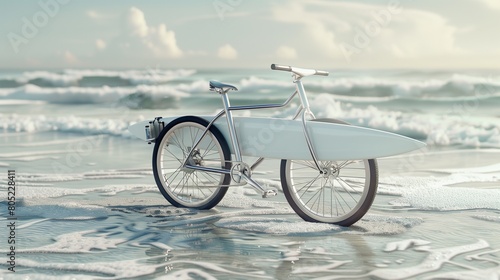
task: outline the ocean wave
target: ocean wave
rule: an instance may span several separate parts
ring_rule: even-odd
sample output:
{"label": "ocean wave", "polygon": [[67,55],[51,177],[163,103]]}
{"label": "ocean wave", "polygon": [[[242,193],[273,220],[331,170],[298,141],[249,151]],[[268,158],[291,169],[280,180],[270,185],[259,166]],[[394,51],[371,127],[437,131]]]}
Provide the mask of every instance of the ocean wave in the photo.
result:
{"label": "ocean wave", "polygon": [[[467,96],[482,97],[500,94],[500,77],[494,76],[483,76],[452,73],[445,75],[425,75],[421,74],[412,76],[397,75],[375,76],[357,74],[348,76],[333,72],[330,77],[322,78],[308,78],[304,83],[306,89],[315,92],[326,92],[338,95],[364,97],[390,97],[435,98],[450,98],[460,96]],[[159,69],[129,70],[83,70],[67,69],[60,71],[30,71],[9,75],[0,75],[0,88],[15,88],[25,85],[35,85],[41,87],[104,87],[122,87],[144,85],[175,85],[181,90],[190,92],[195,91],[207,91],[208,80],[204,79],[201,75],[192,77],[198,72],[192,69],[165,70]],[[247,91],[267,89],[268,90],[290,88],[294,88],[294,84],[288,79],[265,78],[261,76],[250,75],[235,82],[238,87]],[[219,80],[227,82],[224,74],[218,74]],[[189,81],[182,80],[189,77]],[[178,81],[184,82],[179,84]]]}
{"label": "ocean wave", "polygon": [[[179,70],[134,70],[120,71],[98,70],[65,70],[59,73],[47,71],[39,71],[25,72],[13,77],[6,76],[0,77],[0,97],[15,99],[28,99],[67,104],[110,102],[135,93],[124,101],[137,102],[131,107],[153,108],[149,95],[155,92],[164,93],[168,96],[186,96],[178,93],[208,93],[208,80],[203,76],[193,76],[197,71],[181,69]],[[435,102],[439,105],[454,104],[458,102],[475,102],[485,100],[487,105],[500,105],[500,77],[484,77],[459,74],[451,74],[446,77],[441,76],[437,78],[423,77],[402,77],[336,76],[334,72],[332,77],[307,79],[304,83],[306,90],[312,94],[328,93],[341,101],[355,103],[385,103],[396,106],[405,105],[400,102],[412,102],[416,104],[427,105],[428,102]],[[256,93],[260,98],[264,92],[273,95],[293,91],[294,83],[287,79],[266,78],[251,75],[232,82],[246,95],[236,95],[241,99],[255,99],[256,95],[246,93]],[[221,73],[220,81],[227,82]],[[52,94],[53,98],[39,97]]]}
{"label": "ocean wave", "polygon": [[43,87],[59,87],[80,86],[84,87],[95,86],[99,87],[104,85],[113,86],[141,85],[143,84],[148,85],[163,84],[173,80],[190,76],[196,73],[196,70],[185,69],[171,70],[152,69],[142,70],[127,70],[121,71],[99,70],[76,70],[68,69],[61,72],[41,71],[28,71],[15,76],[5,76],[0,79],[0,88],[11,87],[17,87],[23,85],[31,84]]}
{"label": "ocean wave", "polygon": [[[396,133],[424,141],[429,145],[487,148],[500,148],[500,126],[498,126],[498,119],[492,118],[465,118],[458,116],[410,113],[399,111],[382,110],[372,105],[362,108],[353,107],[348,104],[338,101],[328,94],[320,94],[310,100],[311,108],[317,118],[334,118],[344,120],[352,124]],[[51,117],[43,115],[33,116],[23,116],[12,114],[0,114],[0,128],[12,132],[29,132],[48,131],[77,132],[85,134],[107,134],[116,136],[131,137],[127,129],[131,124],[143,120],[131,117],[105,120],[72,116]],[[295,113],[295,107],[273,115],[277,117],[289,117]]]}
{"label": "ocean wave", "polygon": [[[477,98],[486,98],[490,96],[500,96],[500,79],[491,77],[481,77],[458,74],[453,74],[447,78],[435,79],[406,79],[362,77],[338,77],[319,79],[311,79],[304,82],[305,89],[315,92],[327,92],[333,94],[353,97],[402,97],[440,99],[449,99],[459,96],[463,96]],[[261,78],[254,76],[240,80],[241,86],[248,90],[266,88],[293,88],[294,84],[288,81],[274,80]]]}
{"label": "ocean wave", "polygon": [[[428,114],[407,113],[400,111],[381,110],[375,106],[370,105],[365,108],[357,108],[353,107],[348,104],[338,101],[332,96],[328,94],[320,94],[311,100],[310,105],[317,118],[334,118],[344,120],[352,124],[391,132],[404,135],[408,137],[425,141],[430,145],[449,146],[456,145],[465,147],[492,148],[500,148],[500,127],[497,120],[489,119],[470,119],[459,116]],[[296,108],[292,108],[281,113],[276,114],[277,117],[294,115]]]}
{"label": "ocean wave", "polygon": [[293,88],[294,84],[289,81],[285,81],[275,80],[265,79],[254,76],[249,76],[251,77],[245,78],[240,80],[240,83],[241,87],[252,89],[256,88],[271,87]]}
{"label": "ocean wave", "polygon": [[86,118],[71,116],[49,117],[45,115],[36,115],[0,114],[0,129],[2,129],[6,132],[27,132],[31,133],[49,131],[53,131],[79,133],[86,135],[98,135],[103,134],[117,136],[121,136],[130,138],[132,137],[127,128],[132,124],[141,120],[137,119],[133,120],[114,119],[108,119],[104,120],[97,118]]}
{"label": "ocean wave", "polygon": [[124,104],[133,107],[139,107],[144,100],[151,100],[151,102],[167,98],[176,99],[190,95],[188,93],[178,90],[173,87],[166,85],[155,86],[153,85],[140,85],[132,87],[110,87],[106,86],[98,87],[71,87],[45,88],[30,84],[12,89],[0,89],[0,98],[12,100],[20,100],[43,101],[56,104],[85,104],[114,103],[123,100]]}
{"label": "ocean wave", "polygon": [[459,96],[418,96],[358,96],[335,94],[328,94],[339,101],[354,103],[380,103],[393,104],[397,107],[397,104],[407,105],[411,103],[424,105],[429,104],[433,104],[437,106],[449,106],[465,104],[469,106],[484,101],[488,102],[493,102],[496,104],[500,104],[500,92],[485,95]]}

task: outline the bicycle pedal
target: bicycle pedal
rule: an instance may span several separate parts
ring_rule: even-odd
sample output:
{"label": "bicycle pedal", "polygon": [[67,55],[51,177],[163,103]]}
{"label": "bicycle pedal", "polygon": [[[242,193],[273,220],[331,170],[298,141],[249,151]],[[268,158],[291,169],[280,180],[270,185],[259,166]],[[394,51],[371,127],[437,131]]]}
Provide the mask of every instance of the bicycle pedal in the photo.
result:
{"label": "bicycle pedal", "polygon": [[270,197],[275,196],[278,194],[276,190],[267,190],[263,192],[262,197],[262,198],[266,198]]}

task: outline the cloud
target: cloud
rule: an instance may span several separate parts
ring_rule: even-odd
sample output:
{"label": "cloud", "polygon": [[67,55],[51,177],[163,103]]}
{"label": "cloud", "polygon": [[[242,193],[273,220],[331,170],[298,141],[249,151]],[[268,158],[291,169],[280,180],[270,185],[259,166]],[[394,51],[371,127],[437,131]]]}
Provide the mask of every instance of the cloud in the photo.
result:
{"label": "cloud", "polygon": [[97,39],[95,43],[96,44],[96,48],[99,50],[103,50],[105,49],[107,45],[105,41],[101,39]]}
{"label": "cloud", "polygon": [[133,36],[144,37],[148,36],[148,29],[149,29],[145,19],[144,13],[139,9],[135,7],[131,7],[127,15],[127,21],[129,28],[129,30]]}
{"label": "cloud", "polygon": [[148,25],[144,13],[139,9],[135,7],[131,7],[128,11],[125,18],[125,26],[126,28],[123,34],[114,40],[113,47],[117,47],[127,54],[134,51],[134,54],[142,53],[146,56],[150,55],[156,58],[178,58],[183,56],[183,52],[177,44],[175,32],[167,29],[166,25],[162,23],[157,26],[152,26]]}
{"label": "cloud", "polygon": [[276,56],[281,59],[288,59],[286,60],[296,59],[297,57],[297,53],[295,49],[291,47],[287,46],[280,46],[276,51]]}
{"label": "cloud", "polygon": [[394,16],[393,25],[388,26],[389,30],[380,34],[380,41],[375,45],[379,49],[383,49],[381,44],[390,44],[385,49],[390,52],[391,48],[395,47],[399,49],[399,53],[398,57],[408,57],[412,58],[442,55],[450,55],[459,54],[463,52],[456,44],[455,39],[458,29],[450,25],[445,18],[436,14],[428,12],[416,10],[408,10],[400,17]]}
{"label": "cloud", "polygon": [[94,19],[99,18],[100,16],[96,11],[92,10],[88,10],[87,12],[86,10],[86,15],[91,18]]}
{"label": "cloud", "polygon": [[237,51],[229,44],[225,44],[218,49],[218,57],[224,59],[230,60],[232,59],[236,59],[238,55]]}
{"label": "cloud", "polygon": [[95,20],[102,19],[112,18],[113,16],[106,14],[104,14],[100,12],[93,10],[87,10],[85,13],[86,16],[90,18]]}
{"label": "cloud", "polygon": [[457,46],[455,40],[457,29],[451,25],[440,15],[427,11],[418,10],[399,4],[378,5],[359,3],[316,0],[305,2],[291,2],[285,5],[275,6],[272,11],[272,19],[292,25],[298,25],[298,29],[310,42],[308,51],[313,55],[317,52],[324,57],[343,60],[356,57],[360,61],[366,61],[365,58],[374,58],[379,64],[382,57],[391,58],[393,62],[401,58],[414,59],[424,57],[436,57],[442,55],[454,55],[463,52]]}
{"label": "cloud", "polygon": [[78,58],[71,52],[67,50],[63,53],[63,55],[64,61],[69,64],[75,64],[79,62]]}
{"label": "cloud", "polygon": [[480,0],[480,2],[481,2],[487,6],[488,7],[493,9],[500,10],[500,2],[497,0]]}
{"label": "cloud", "polygon": [[[301,25],[306,36],[315,43],[322,52],[333,57],[342,55],[339,49],[338,49],[334,31],[345,29],[346,22],[340,21],[338,25],[334,22],[336,17],[334,10],[328,11],[309,11],[307,8],[311,5],[297,2],[290,2],[285,6],[275,6],[272,11],[274,20],[282,22]],[[317,7],[317,3],[312,5]]]}

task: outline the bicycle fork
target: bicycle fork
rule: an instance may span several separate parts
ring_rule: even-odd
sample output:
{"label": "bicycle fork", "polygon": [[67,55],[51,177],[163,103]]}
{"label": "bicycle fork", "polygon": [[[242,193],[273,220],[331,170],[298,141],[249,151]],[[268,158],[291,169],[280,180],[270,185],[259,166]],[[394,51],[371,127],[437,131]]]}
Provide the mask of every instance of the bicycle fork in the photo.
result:
{"label": "bicycle fork", "polygon": [[309,133],[307,129],[306,120],[306,115],[310,115],[314,121],[315,117],[311,111],[304,87],[301,80],[302,77],[295,74],[293,74],[294,80],[301,102],[301,107],[297,111],[293,119],[296,119],[302,111],[302,117],[303,129],[306,142],[310,153],[314,163],[319,172],[322,174],[324,173],[323,168],[319,164]]}

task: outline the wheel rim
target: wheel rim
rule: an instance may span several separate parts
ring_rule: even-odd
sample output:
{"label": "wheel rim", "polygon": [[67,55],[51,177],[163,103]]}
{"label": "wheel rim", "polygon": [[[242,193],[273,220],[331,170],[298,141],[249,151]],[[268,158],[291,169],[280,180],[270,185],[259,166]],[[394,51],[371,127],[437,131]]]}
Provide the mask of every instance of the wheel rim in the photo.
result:
{"label": "wheel rim", "polygon": [[[219,192],[224,180],[224,174],[220,174],[184,168],[182,166],[192,148],[199,137],[203,134],[205,127],[197,123],[191,122],[185,122],[174,126],[168,131],[162,139],[158,150],[159,154],[157,161],[158,172],[163,189],[168,193],[170,197],[183,206],[196,208],[203,206],[214,198]],[[215,137],[211,132],[207,132],[197,148],[187,160],[188,164],[193,165],[215,168],[219,169],[224,167],[225,163],[222,147]]]}
{"label": "wheel rim", "polygon": [[290,191],[290,196],[303,213],[315,221],[331,223],[338,223],[350,218],[360,210],[368,195],[371,178],[368,160],[348,161],[320,161],[321,173],[312,161],[289,160],[286,167],[286,178]]}

